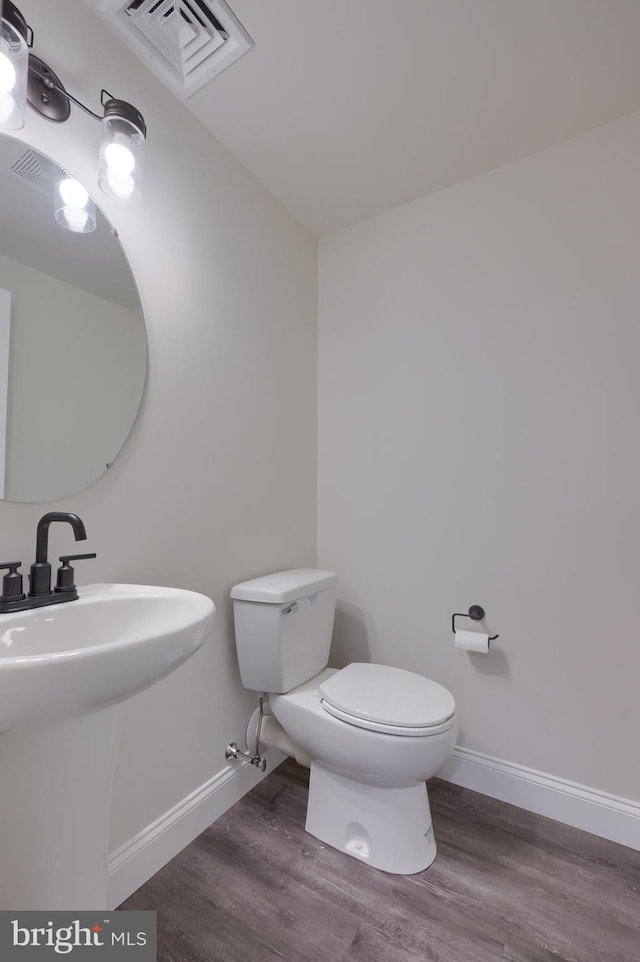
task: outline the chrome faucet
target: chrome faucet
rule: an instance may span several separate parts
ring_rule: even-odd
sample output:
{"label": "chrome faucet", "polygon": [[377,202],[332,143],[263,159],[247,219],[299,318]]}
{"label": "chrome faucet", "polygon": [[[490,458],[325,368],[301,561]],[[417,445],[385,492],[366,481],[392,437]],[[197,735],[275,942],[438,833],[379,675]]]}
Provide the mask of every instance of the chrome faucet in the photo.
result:
{"label": "chrome faucet", "polygon": [[15,562],[0,564],[0,569],[7,568],[9,573],[4,576],[2,594],[0,598],[0,612],[15,611],[76,600],[78,595],[74,580],[74,571],[69,562],[76,560],[95,558],[95,553],[60,556],[61,565],[57,573],[57,583],[55,589],[51,590],[51,565],[48,560],[48,543],[49,527],[52,522],[63,522],[71,525],[76,541],[85,540],[87,536],[83,522],[76,514],[65,512],[49,512],[40,519],[37,526],[36,549],[35,561],[30,568],[28,596],[24,594],[22,585],[23,577],[19,570],[21,562]]}

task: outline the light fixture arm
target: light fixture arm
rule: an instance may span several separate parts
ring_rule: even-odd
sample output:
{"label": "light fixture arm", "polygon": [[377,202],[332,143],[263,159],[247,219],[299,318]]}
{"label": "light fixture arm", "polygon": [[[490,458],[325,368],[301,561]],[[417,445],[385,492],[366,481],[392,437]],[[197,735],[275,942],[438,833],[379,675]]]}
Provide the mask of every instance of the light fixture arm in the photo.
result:
{"label": "light fixture arm", "polygon": [[[54,91],[61,95],[98,121],[102,121],[102,115],[94,112],[66,90],[57,76],[42,60],[31,54],[29,58],[29,105],[37,112],[48,119],[61,122],[41,108],[48,105],[42,100],[43,96],[48,100],[46,92],[43,94],[42,88],[46,88],[46,91]],[[101,101],[104,107],[102,96],[106,91],[102,90]]]}
{"label": "light fixture arm", "polygon": [[102,116],[94,112],[67,91],[60,88],[54,85],[52,89],[55,89],[64,94],[70,101],[83,110],[83,111],[99,121],[102,121]]}
{"label": "light fixture arm", "polygon": [[106,89],[102,88],[100,99],[104,114],[97,114],[66,90],[61,80],[48,65],[34,54],[29,55],[28,104],[40,115],[54,122],[65,122],[70,114],[70,103],[74,104],[98,121],[102,122],[106,116],[119,116],[125,121],[135,125],[141,133],[143,140],[146,135],[146,127],[143,117],[135,107],[125,101],[114,98]]}

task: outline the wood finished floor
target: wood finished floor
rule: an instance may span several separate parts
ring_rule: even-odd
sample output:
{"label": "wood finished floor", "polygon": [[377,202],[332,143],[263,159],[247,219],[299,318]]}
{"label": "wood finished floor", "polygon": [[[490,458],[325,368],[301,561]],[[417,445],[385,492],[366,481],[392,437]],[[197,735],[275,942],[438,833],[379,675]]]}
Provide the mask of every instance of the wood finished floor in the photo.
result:
{"label": "wood finished floor", "polygon": [[324,845],[304,832],[308,772],[287,760],[126,901],[120,909],[150,909],[158,912],[158,962],[415,962],[640,962],[640,853],[436,779],[428,783],[439,857],[425,873],[407,877],[384,874]]}

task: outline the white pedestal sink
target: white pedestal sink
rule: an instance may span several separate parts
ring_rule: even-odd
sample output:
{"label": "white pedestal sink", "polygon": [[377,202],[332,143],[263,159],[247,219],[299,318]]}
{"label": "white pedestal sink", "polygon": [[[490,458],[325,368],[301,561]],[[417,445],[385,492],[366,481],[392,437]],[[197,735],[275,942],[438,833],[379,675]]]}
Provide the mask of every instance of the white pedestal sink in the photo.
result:
{"label": "white pedestal sink", "polygon": [[213,602],[204,595],[179,589],[131,585],[107,584],[79,587],[79,600],[0,616],[0,910],[90,910],[107,908],[107,840],[110,791],[123,702],[171,673],[202,645],[212,625],[215,612]]}

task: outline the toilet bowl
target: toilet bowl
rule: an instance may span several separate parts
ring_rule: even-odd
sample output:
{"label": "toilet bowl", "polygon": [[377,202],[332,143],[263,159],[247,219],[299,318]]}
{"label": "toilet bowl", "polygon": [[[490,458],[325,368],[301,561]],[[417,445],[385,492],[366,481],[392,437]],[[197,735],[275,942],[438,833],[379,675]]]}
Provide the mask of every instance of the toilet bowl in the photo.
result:
{"label": "toilet bowl", "polygon": [[[453,698],[442,686],[415,674],[383,665],[352,664],[340,672],[330,667],[288,693],[271,695],[269,703],[272,716],[264,721],[260,746],[281,748],[311,769],[305,830],[322,841],[380,869],[397,874],[413,874],[428,868],[437,852],[425,782],[444,766],[454,749],[458,727]],[[373,685],[368,693],[377,718],[363,712],[364,685],[375,679],[378,689],[386,684],[387,703]],[[323,696],[330,680],[340,684],[340,698],[329,701]],[[426,697],[422,703],[408,698],[407,687],[415,698],[420,691]],[[250,724],[247,742],[253,744],[252,733]]]}
{"label": "toilet bowl", "polygon": [[[260,748],[276,747],[310,767],[309,795],[305,828],[314,837],[376,868],[396,874],[414,874],[427,869],[437,854],[425,781],[446,764],[454,749],[458,726],[455,701],[445,687],[418,674],[390,666],[356,662],[340,670],[326,667],[335,601],[335,574],[300,568],[241,584],[232,590],[241,673],[244,685],[269,694],[269,712],[261,727]],[[247,731],[247,745],[255,745],[256,712]]]}

